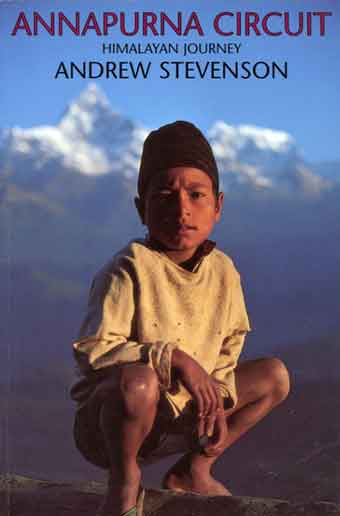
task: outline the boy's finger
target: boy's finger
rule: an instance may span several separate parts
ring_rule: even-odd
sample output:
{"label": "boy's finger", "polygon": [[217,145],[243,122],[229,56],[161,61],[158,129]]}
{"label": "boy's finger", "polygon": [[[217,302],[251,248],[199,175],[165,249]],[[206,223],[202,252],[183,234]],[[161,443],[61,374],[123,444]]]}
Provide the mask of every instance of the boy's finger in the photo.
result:
{"label": "boy's finger", "polygon": [[220,439],[216,442],[212,442],[210,439],[209,443],[205,446],[204,451],[207,453],[215,454],[219,452],[218,451],[222,449],[223,441],[224,440]]}
{"label": "boy's finger", "polygon": [[204,411],[204,401],[200,391],[197,391],[195,394],[196,401],[197,405],[198,417],[201,418],[203,417]]}
{"label": "boy's finger", "polygon": [[209,391],[211,399],[211,403],[209,415],[213,414],[216,412],[218,405],[218,400],[216,391],[213,385],[210,385],[209,387]]}
{"label": "boy's finger", "polygon": [[220,409],[224,410],[224,405],[222,396],[220,391],[218,385],[215,384],[215,388],[217,397],[218,409]]}
{"label": "boy's finger", "polygon": [[219,387],[218,383],[215,381],[213,381],[212,384],[214,391],[216,399],[216,405],[217,403],[216,410],[221,409],[224,407],[224,403],[223,400]]}
{"label": "boy's finger", "polygon": [[205,454],[213,456],[214,455],[219,455],[222,449],[222,444],[223,444],[219,439],[219,442],[214,442],[210,439],[209,438],[209,442],[205,445],[203,449]]}
{"label": "boy's finger", "polygon": [[207,456],[211,456],[211,457],[215,456],[219,456],[221,452],[221,448],[218,448],[214,447],[214,448],[210,445],[205,447],[204,448],[204,454]]}
{"label": "boy's finger", "polygon": [[211,415],[205,419],[205,432],[206,434],[209,438],[213,436],[216,418],[216,416],[217,415],[213,414]]}
{"label": "boy's finger", "polygon": [[197,425],[198,432],[198,436],[199,438],[205,435],[205,423],[204,418],[200,418],[198,421],[198,427]]}
{"label": "boy's finger", "polygon": [[227,436],[228,432],[228,428],[223,417],[223,422],[220,418],[222,417],[217,414],[216,416],[214,432],[213,437],[207,445],[206,449],[207,453],[214,453],[218,451],[225,443]]}
{"label": "boy's finger", "polygon": [[208,389],[205,389],[201,391],[202,395],[204,408],[203,409],[203,416],[207,416],[211,411],[212,400],[209,393]]}
{"label": "boy's finger", "polygon": [[207,389],[208,392],[210,397],[210,403],[209,412],[206,414],[209,416],[216,413],[217,409],[218,409],[219,403],[217,392],[213,383],[210,383]]}

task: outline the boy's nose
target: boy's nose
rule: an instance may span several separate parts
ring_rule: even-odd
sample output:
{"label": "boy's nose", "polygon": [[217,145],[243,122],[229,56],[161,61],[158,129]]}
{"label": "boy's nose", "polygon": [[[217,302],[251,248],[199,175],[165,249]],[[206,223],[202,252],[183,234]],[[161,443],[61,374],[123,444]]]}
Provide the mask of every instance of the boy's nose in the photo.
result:
{"label": "boy's nose", "polygon": [[184,216],[186,216],[190,214],[190,201],[188,193],[184,191],[179,191],[176,196],[175,201],[175,205],[176,215],[180,218]]}

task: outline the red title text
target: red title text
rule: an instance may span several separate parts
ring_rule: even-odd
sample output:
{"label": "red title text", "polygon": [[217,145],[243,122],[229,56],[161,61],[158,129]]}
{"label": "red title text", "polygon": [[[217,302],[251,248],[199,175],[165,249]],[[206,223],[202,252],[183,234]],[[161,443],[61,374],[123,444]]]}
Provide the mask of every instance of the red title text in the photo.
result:
{"label": "red title text", "polygon": [[[170,16],[164,12],[134,12],[130,13],[105,11],[99,14],[92,11],[85,14],[77,11],[71,16],[59,11],[43,15],[36,11],[29,15],[22,11],[18,15],[10,35],[15,36],[22,34],[29,36],[37,36],[43,33],[53,36],[62,36],[67,33],[77,36],[85,36],[92,33],[98,36],[108,36],[117,33],[126,36],[168,36],[172,35],[183,36],[193,35],[204,36],[207,28],[201,21],[197,11],[186,14],[179,12]],[[265,36],[277,37],[285,35],[294,37],[299,36],[326,36],[327,26],[332,13],[328,11],[313,11],[285,12],[273,11],[263,14],[252,11],[240,12],[224,11],[216,14],[211,21],[211,29],[220,36],[228,37],[235,36]]]}

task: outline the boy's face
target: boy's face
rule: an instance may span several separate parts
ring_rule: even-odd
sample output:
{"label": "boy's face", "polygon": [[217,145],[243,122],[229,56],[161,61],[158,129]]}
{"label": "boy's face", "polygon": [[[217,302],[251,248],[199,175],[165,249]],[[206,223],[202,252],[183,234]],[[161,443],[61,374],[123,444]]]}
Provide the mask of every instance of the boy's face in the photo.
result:
{"label": "boy's face", "polygon": [[214,191],[212,181],[208,174],[199,169],[186,166],[182,166],[169,169],[155,176],[150,183],[143,203],[137,198],[136,204],[143,222],[148,228],[150,236],[162,244],[165,253],[176,263],[180,263],[192,257],[199,245],[207,239],[215,224],[220,218],[223,201],[223,193],[219,193],[217,199]]}

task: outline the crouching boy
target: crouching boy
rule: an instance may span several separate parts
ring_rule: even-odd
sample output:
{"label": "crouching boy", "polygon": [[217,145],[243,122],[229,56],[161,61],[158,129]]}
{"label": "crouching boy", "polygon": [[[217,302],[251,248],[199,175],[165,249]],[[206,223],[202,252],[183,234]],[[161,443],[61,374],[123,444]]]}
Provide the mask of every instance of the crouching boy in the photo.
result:
{"label": "crouching boy", "polygon": [[237,364],[246,334],[250,330],[239,275],[231,259],[219,250],[208,237],[221,215],[224,194],[219,191],[218,171],[210,145],[199,130],[189,122],[176,122],[162,127],[148,136],[144,144],[138,182],[138,197],[135,201],[141,219],[148,229],[147,239],[130,241],[96,276],[91,288],[88,312],[73,348],[82,377],[72,389],[72,398],[78,402],[74,431],[77,447],[89,461],[108,470],[107,493],[99,514],[109,516],[136,515],[141,499],[141,463],[174,453],[183,452],[183,456],[164,477],[163,488],[179,491],[192,491],[205,495],[230,495],[228,489],[212,477],[211,468],[218,457],[236,440],[259,421],[288,395],[289,379],[285,366],[278,359],[258,359]]}

